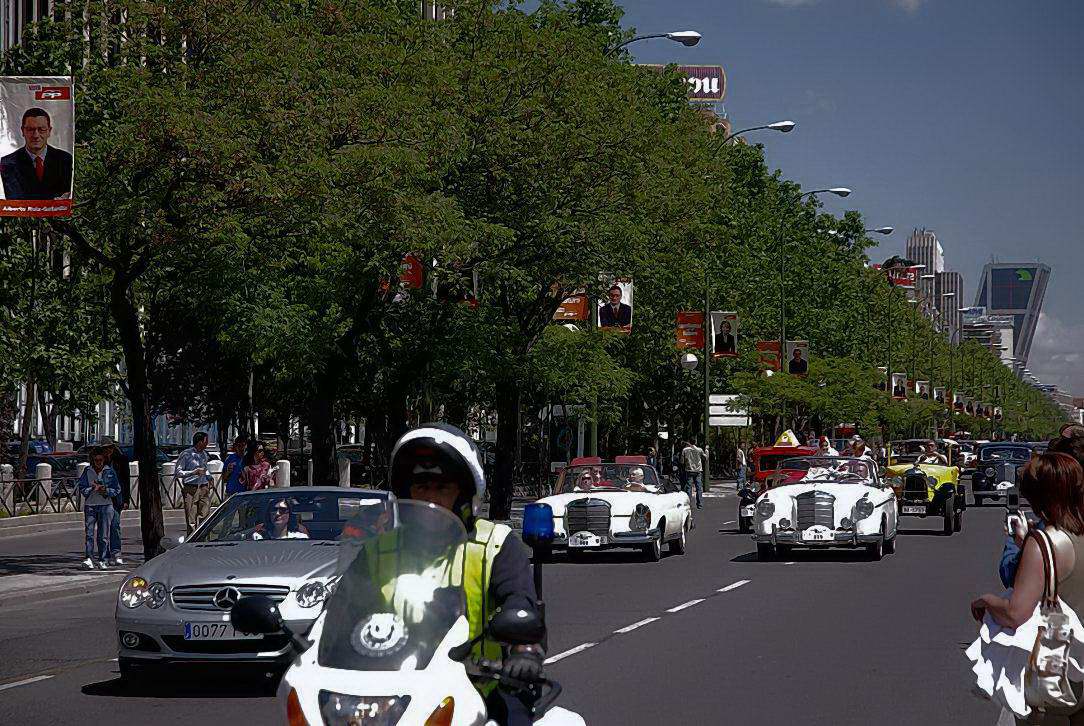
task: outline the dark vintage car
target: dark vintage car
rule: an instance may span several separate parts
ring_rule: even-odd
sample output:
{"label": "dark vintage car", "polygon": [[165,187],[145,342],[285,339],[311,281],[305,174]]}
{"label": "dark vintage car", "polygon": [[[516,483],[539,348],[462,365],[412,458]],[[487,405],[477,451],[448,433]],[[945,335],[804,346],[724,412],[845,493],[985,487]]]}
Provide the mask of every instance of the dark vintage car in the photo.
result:
{"label": "dark vintage car", "polygon": [[978,445],[975,467],[972,477],[972,493],[976,507],[980,506],[988,499],[1003,499],[1008,506],[1016,506],[1020,500],[1017,485],[1020,470],[1030,459],[1035,450],[1033,446],[1024,442],[990,442]]}

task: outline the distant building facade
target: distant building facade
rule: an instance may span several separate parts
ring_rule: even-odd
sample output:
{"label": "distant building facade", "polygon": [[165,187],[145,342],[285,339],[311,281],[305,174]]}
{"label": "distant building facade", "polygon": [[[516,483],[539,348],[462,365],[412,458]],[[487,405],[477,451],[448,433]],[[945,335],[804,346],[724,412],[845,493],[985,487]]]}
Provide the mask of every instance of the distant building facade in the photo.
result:
{"label": "distant building facade", "polygon": [[975,306],[985,308],[988,316],[1009,316],[1013,323],[1013,344],[1011,356],[1026,366],[1050,275],[1050,267],[1044,264],[1033,263],[989,263],[985,265],[978,285]]}

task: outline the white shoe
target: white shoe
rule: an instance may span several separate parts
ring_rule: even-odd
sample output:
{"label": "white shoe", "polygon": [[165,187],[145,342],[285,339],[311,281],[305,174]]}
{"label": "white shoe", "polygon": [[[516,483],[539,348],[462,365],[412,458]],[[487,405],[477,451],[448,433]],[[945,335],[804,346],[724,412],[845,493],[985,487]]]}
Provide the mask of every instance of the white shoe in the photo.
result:
{"label": "white shoe", "polygon": [[124,561],[122,557],[118,556],[113,559],[112,564],[116,566],[120,566],[124,565]]}
{"label": "white shoe", "polygon": [[108,565],[106,561],[105,560],[101,560],[98,564],[98,568],[101,570],[106,570],[108,569]]}
{"label": "white shoe", "polygon": [[91,558],[87,558],[81,563],[84,569],[92,570],[95,568],[95,564]]}

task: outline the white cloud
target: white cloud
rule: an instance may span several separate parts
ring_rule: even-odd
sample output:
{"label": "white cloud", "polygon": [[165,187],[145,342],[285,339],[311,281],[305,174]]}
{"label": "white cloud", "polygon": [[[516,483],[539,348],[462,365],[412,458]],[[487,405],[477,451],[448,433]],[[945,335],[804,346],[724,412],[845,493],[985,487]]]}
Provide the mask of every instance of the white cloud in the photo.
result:
{"label": "white cloud", "polygon": [[1056,384],[1064,390],[1071,391],[1078,395],[1084,394],[1084,368],[1080,364],[1084,347],[1084,324],[1070,324],[1043,311],[1040,315],[1028,361],[1028,367],[1042,382]]}

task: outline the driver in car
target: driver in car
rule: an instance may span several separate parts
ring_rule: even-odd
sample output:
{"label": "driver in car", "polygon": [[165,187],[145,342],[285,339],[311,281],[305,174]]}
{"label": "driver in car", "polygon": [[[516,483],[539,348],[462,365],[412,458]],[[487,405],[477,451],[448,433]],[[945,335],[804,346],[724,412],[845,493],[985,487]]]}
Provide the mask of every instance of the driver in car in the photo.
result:
{"label": "driver in car", "polygon": [[267,512],[266,521],[258,525],[252,535],[252,540],[275,539],[309,539],[309,534],[306,528],[297,521],[288,499],[284,498],[279,500],[273,501]]}
{"label": "driver in car", "polygon": [[659,488],[654,485],[645,483],[645,471],[640,467],[633,467],[629,472],[627,485],[625,487],[627,491],[657,493]]}
{"label": "driver in car", "polygon": [[934,441],[928,441],[923,444],[923,453],[917,458],[916,463],[920,464],[947,465],[947,458],[938,452]]}
{"label": "driver in car", "polygon": [[[433,503],[448,509],[465,524],[469,537],[466,547],[463,586],[466,593],[469,634],[472,639],[484,633],[488,622],[497,609],[524,609],[538,614],[540,605],[534,585],[527,548],[507,525],[492,522],[478,516],[486,485],[478,447],[463,431],[453,426],[434,422],[402,435],[393,449],[390,470],[391,488],[396,497]],[[504,726],[526,726],[532,723],[531,704],[525,695],[507,693],[497,688],[496,682],[488,680],[474,683],[485,700],[489,718]],[[503,660],[503,673],[510,678],[530,682],[542,677],[544,655],[543,644],[512,646]],[[500,644],[485,636],[472,653],[473,659],[502,660],[502,650]]]}

